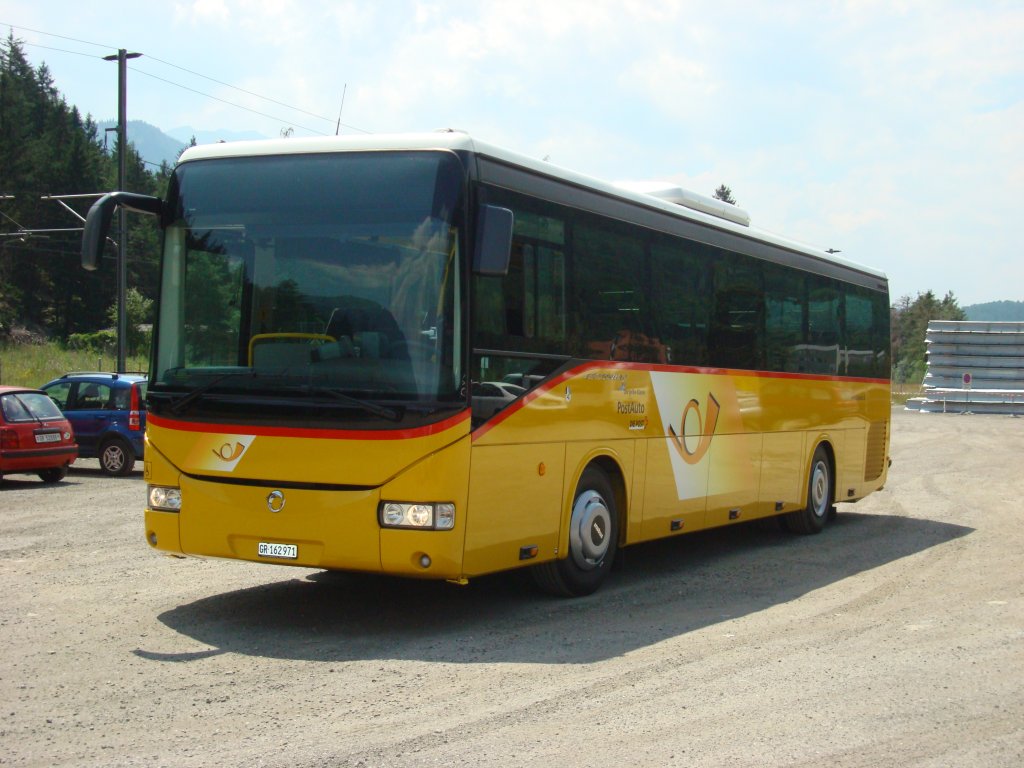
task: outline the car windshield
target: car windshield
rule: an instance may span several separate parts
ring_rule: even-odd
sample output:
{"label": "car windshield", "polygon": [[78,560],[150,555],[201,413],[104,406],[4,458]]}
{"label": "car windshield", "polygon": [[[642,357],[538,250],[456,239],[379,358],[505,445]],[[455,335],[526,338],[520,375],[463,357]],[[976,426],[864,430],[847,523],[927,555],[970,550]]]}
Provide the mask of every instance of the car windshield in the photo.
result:
{"label": "car windshield", "polygon": [[18,393],[10,393],[0,396],[0,402],[6,422],[22,422],[59,419],[63,418],[62,413],[54,402],[47,395],[37,392],[22,392]]}
{"label": "car windshield", "polygon": [[299,154],[202,160],[181,164],[172,180],[168,201],[171,219],[166,227],[152,394],[173,390],[196,401],[208,392],[336,399],[340,395],[406,401],[457,400],[460,387],[461,287],[458,228],[464,173],[455,155],[443,152]]}

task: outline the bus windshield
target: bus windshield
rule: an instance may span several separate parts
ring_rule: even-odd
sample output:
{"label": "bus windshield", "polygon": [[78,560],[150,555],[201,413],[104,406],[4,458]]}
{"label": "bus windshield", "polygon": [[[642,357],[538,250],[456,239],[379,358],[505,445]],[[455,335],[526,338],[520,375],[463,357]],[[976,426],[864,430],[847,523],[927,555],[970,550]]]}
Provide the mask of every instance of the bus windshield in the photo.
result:
{"label": "bus windshield", "polygon": [[182,163],[172,179],[169,190],[151,395],[179,393],[177,403],[201,401],[206,393],[241,398],[272,395],[277,399],[321,397],[329,401],[456,401],[461,387],[461,277],[459,238],[464,173],[455,155],[443,152],[351,152],[222,158]]}

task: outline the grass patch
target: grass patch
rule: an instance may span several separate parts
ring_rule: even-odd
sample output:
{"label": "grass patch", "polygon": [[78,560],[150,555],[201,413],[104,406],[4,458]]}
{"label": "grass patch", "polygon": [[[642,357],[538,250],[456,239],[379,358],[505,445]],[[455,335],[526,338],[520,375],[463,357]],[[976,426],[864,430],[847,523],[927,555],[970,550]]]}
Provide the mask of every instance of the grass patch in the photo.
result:
{"label": "grass patch", "polygon": [[[0,384],[33,387],[37,387],[68,372],[75,371],[113,371],[116,366],[116,354],[102,355],[90,351],[66,349],[56,341],[43,344],[0,344]],[[133,372],[148,371],[148,359],[141,355],[126,359],[127,370]]]}

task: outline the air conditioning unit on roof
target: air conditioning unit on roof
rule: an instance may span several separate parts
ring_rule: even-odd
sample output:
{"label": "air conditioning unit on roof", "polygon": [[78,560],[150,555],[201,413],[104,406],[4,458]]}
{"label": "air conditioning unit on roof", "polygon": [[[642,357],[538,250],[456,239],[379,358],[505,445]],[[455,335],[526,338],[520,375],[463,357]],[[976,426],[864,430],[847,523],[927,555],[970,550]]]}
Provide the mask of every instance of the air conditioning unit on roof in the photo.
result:
{"label": "air conditioning unit on roof", "polygon": [[644,194],[694,210],[745,226],[750,226],[750,216],[747,211],[732,204],[687,190],[671,182],[649,181],[629,181],[625,182],[616,182],[615,186],[633,192]]}

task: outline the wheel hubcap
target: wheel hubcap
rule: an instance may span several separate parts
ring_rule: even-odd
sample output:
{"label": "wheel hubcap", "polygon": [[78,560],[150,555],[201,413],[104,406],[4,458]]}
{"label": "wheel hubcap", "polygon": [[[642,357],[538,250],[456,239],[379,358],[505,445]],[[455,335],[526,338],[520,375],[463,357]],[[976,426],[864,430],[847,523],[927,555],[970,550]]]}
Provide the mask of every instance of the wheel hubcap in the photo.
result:
{"label": "wheel hubcap", "polygon": [[105,467],[110,471],[117,471],[122,465],[124,460],[122,452],[116,447],[113,446],[106,449],[103,454],[103,462]]}
{"label": "wheel hubcap", "polygon": [[570,531],[570,553],[577,566],[584,570],[592,570],[601,566],[610,546],[611,514],[603,497],[597,491],[589,490],[580,495],[573,508]]}
{"label": "wheel hubcap", "polygon": [[828,469],[824,462],[818,462],[814,467],[810,489],[812,509],[815,515],[822,518],[826,513],[829,500],[829,480]]}

